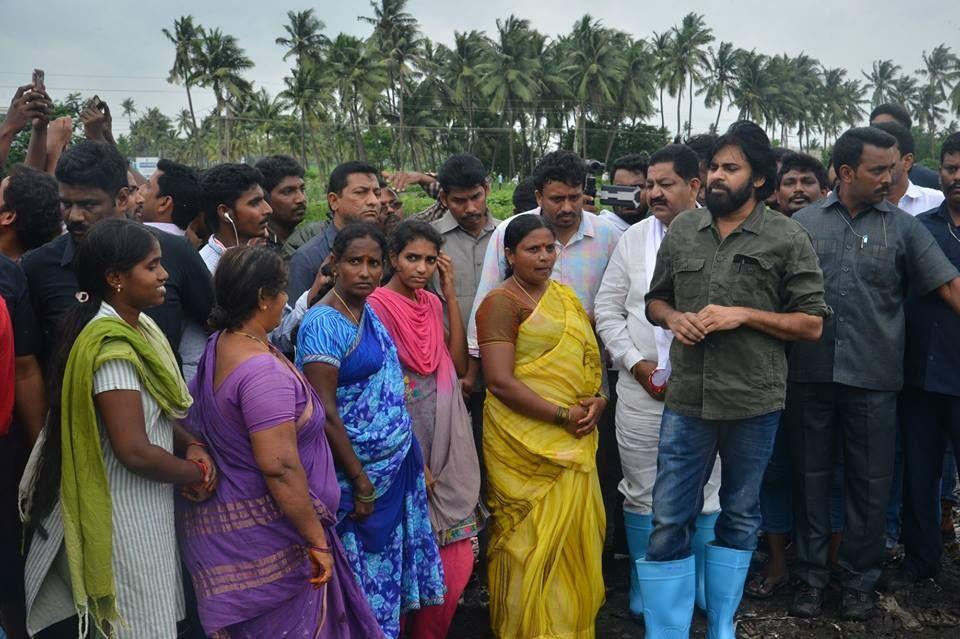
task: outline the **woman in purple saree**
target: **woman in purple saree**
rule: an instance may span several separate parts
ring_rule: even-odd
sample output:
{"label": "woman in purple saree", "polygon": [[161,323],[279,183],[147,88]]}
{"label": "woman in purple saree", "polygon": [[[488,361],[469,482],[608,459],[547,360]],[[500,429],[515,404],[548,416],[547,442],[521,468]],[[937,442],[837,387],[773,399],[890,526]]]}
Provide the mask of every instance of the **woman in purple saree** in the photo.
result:
{"label": "woman in purple saree", "polygon": [[280,637],[312,639],[364,639],[382,637],[376,618],[354,578],[334,526],[341,493],[325,433],[325,409],[311,387],[287,360],[268,343],[267,335],[279,322],[285,300],[286,270],[281,257],[265,248],[243,247],[226,252],[214,277],[217,300],[210,323],[220,330],[211,337],[190,388],[195,402],[184,425],[206,445],[220,472],[216,493],[204,504],[181,503],[178,524],[183,557],[196,590],[200,616],[205,632],[216,639]]}

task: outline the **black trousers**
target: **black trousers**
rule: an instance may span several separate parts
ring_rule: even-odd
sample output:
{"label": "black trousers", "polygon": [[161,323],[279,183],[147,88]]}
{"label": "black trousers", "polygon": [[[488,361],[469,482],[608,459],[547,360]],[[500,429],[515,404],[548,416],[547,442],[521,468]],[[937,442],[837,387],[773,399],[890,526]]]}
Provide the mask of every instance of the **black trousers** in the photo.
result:
{"label": "black trousers", "polygon": [[902,536],[905,548],[905,565],[917,577],[931,577],[938,572],[943,548],[939,525],[941,485],[944,452],[950,442],[960,465],[960,397],[925,392],[914,389],[904,389],[900,399],[901,432],[904,460],[904,486],[902,516]]}
{"label": "black trousers", "polygon": [[879,577],[885,557],[885,533],[886,513],[893,473],[896,426],[897,392],[874,391],[833,383],[789,383],[784,420],[788,426],[797,482],[794,516],[797,554],[796,576],[809,585],[824,589],[829,581],[828,550],[831,532],[830,517],[831,478],[842,452],[843,466],[844,516],[843,538],[839,552],[839,563],[845,572],[843,587],[871,593]]}

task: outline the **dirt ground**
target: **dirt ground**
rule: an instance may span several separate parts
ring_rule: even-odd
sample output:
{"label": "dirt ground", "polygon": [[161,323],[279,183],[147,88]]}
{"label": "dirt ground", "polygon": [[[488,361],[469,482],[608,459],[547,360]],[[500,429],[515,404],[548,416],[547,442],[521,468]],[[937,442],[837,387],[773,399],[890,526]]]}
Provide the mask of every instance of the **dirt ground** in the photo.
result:
{"label": "dirt ground", "polygon": [[[783,590],[772,600],[760,602],[745,597],[738,612],[737,636],[741,638],[802,639],[889,639],[905,637],[912,639],[960,638],[960,548],[955,545],[946,549],[941,575],[935,580],[927,580],[893,595],[883,595],[880,600],[881,613],[866,623],[843,622],[838,618],[839,588],[833,588],[828,592],[823,614],[819,619],[807,620],[792,618],[786,614],[792,595],[792,589]],[[628,611],[628,561],[610,559],[604,571],[607,584],[607,600],[598,617],[596,626],[598,639],[640,638],[644,635],[642,623],[633,620]],[[449,639],[486,639],[494,637],[489,629],[488,596],[485,584],[473,583],[468,590],[454,620]],[[705,616],[696,613],[691,636],[698,639],[706,636]]]}

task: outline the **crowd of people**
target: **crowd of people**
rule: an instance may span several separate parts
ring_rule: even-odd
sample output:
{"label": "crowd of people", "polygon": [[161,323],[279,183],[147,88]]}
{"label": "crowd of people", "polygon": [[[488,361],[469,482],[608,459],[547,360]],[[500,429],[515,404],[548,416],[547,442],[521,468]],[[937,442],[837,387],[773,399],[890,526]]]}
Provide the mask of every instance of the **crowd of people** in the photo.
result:
{"label": "crowd of people", "polygon": [[[591,637],[605,596],[604,556],[622,551],[631,562],[629,608],[653,639],[687,636],[695,608],[706,612],[709,638],[731,639],[742,594],[764,599],[793,586],[792,616],[818,617],[831,578],[840,584],[839,615],[863,621],[876,612],[876,589],[896,590],[937,574],[951,516],[960,444],[960,133],[942,142],[938,174],[915,164],[909,114],[894,104],[875,109],[869,127],[849,129],[835,142],[828,167],[809,155],[775,149],[758,125],[740,120],[720,136],[706,134],[613,162],[608,181],[634,194],[609,210],[584,192],[588,169],[573,151],[552,151],[514,191],[515,216],[498,221],[486,206],[492,180],[479,158],[454,154],[434,173],[382,172],[364,161],[345,161],[328,175],[326,220],[308,222],[304,168],[287,155],[197,169],[166,159],[147,180],[129,167],[97,108],[81,114],[87,139],[72,145],[55,124],[46,92],[29,84],[18,91],[0,131],[0,165],[16,132],[31,127],[27,158],[0,185],[0,622],[10,639],[226,637],[446,638],[463,593],[480,566],[489,587],[490,627],[500,638]],[[416,185],[436,200],[428,209],[407,215],[398,192]],[[883,572],[890,548],[904,546],[904,561]],[[753,566],[760,532],[768,559]]]}

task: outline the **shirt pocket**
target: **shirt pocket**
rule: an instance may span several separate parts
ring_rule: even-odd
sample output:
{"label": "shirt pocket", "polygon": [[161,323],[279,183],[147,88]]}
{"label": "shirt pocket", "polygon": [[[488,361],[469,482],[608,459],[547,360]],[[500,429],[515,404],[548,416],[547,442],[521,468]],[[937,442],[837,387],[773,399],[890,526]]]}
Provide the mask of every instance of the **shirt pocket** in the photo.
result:
{"label": "shirt pocket", "polygon": [[900,283],[897,274],[896,262],[897,254],[896,248],[880,246],[862,248],[857,267],[860,279],[875,286],[885,288],[898,288]]}
{"label": "shirt pocket", "polygon": [[674,261],[673,266],[674,289],[676,304],[676,309],[685,312],[697,312],[702,306],[700,301],[705,278],[704,275],[705,259],[693,258],[679,258]]}
{"label": "shirt pocket", "polygon": [[731,267],[730,282],[729,289],[733,305],[769,310],[769,301],[771,294],[776,292],[776,287],[774,280],[773,263],[761,256],[738,253],[733,256]]}

